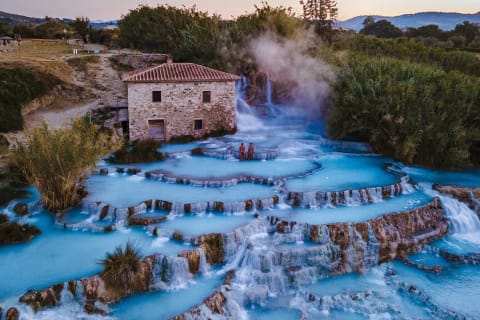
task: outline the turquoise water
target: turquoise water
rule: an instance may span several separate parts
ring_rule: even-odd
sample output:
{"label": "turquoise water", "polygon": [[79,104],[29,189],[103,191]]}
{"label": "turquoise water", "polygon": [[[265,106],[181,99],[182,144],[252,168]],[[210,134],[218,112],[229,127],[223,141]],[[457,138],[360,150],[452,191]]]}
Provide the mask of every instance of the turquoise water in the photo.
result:
{"label": "turquoise water", "polygon": [[144,319],[168,319],[178,314],[188,310],[196,305],[201,304],[203,300],[216,290],[222,282],[223,278],[216,276],[204,276],[193,279],[185,288],[177,289],[167,292],[158,292],[143,294],[128,298],[121,302],[111,306],[112,316],[117,319],[126,319],[124,320],[137,319],[139,320]]}
{"label": "turquoise water", "polygon": [[157,224],[158,229],[180,231],[182,234],[190,236],[196,236],[204,234],[230,232],[239,227],[247,224],[254,219],[253,215],[248,213],[236,215],[218,214],[188,215],[174,216],[167,220]]}
{"label": "turquoise water", "polygon": [[[224,233],[224,252],[230,256],[229,265],[220,271],[203,269],[193,278],[185,276],[185,287],[151,292],[127,298],[109,307],[112,319],[168,319],[198,304],[220,287],[226,270],[233,267],[238,277],[226,293],[231,300],[229,305],[240,319],[434,319],[431,306],[398,290],[395,283],[408,282],[422,290],[440,307],[473,317],[480,315],[480,274],[478,266],[452,265],[441,258],[425,251],[409,257],[412,262],[432,267],[440,264],[445,267],[440,274],[429,273],[395,262],[368,270],[364,273],[331,277],[308,274],[309,268],[322,258],[317,243],[303,242],[303,234],[280,234],[260,223],[266,219],[253,217],[256,211],[262,216],[275,216],[283,219],[312,224],[366,221],[384,214],[413,209],[430,201],[438,195],[430,189],[431,182],[448,183],[470,186],[480,186],[479,170],[460,172],[447,172],[400,166],[400,174],[407,174],[421,185],[412,192],[369,204],[353,204],[331,208],[294,209],[284,201],[288,191],[335,191],[383,186],[398,182],[400,176],[389,173],[385,168],[393,160],[367,153],[368,148],[363,144],[329,141],[321,136],[322,128],[297,118],[294,112],[286,118],[269,119],[247,118],[240,114],[238,134],[182,145],[165,145],[159,150],[177,155],[162,162],[117,167],[138,167],[144,171],[161,170],[175,177],[219,180],[246,175],[277,179],[274,185],[239,183],[224,187],[201,187],[146,179],[143,172],[137,175],[114,173],[91,176],[86,183],[89,194],[85,202],[99,201],[121,208],[136,205],[145,200],[159,199],[177,203],[203,203],[217,201],[240,203],[248,199],[265,199],[279,194],[280,203],[272,208],[237,214],[206,213],[192,214],[150,210],[140,213],[140,217],[168,216],[168,219],[147,228],[118,226],[118,230],[110,233],[96,233],[79,230],[64,230],[54,225],[54,217],[34,205],[39,199],[35,191],[26,201],[35,213],[25,218],[16,218],[12,212],[13,201],[4,211],[16,221],[38,225],[44,233],[27,244],[0,247],[0,306],[18,305],[18,297],[29,289],[41,289],[56,283],[96,274],[102,270],[98,263],[106,254],[130,241],[138,247],[143,256],[158,253],[172,257],[185,250],[192,249],[193,245],[169,239],[174,230],[183,233],[187,238],[210,233]],[[479,222],[474,212],[448,197],[440,196],[451,225],[449,236],[430,245],[458,254],[480,253]],[[254,142],[257,152],[275,152],[275,159],[264,161],[239,161],[230,157],[194,156],[187,155],[189,150],[198,147],[221,154],[236,151],[240,142]],[[34,314],[25,307],[21,308],[26,319],[71,319],[76,318],[107,319],[100,316],[86,316],[77,302],[71,302]],[[72,223],[93,219],[85,206],[67,211],[66,222]],[[306,271],[302,285],[294,285],[287,272]],[[112,169],[118,166],[99,161],[100,166]],[[307,293],[313,294],[317,299],[313,304],[307,300]],[[108,219],[95,223],[108,225],[113,221]],[[157,236],[152,235],[153,227],[157,227]]]}
{"label": "turquoise water", "polygon": [[108,175],[94,175],[87,180],[86,184],[89,194],[85,200],[92,202],[103,201],[115,207],[126,207],[136,205],[145,200],[157,199],[171,202],[190,203],[213,201],[232,202],[253,199],[261,199],[272,197],[275,193],[274,189],[268,186],[250,183],[242,183],[227,187],[215,187],[209,188],[197,186],[163,182],[158,180],[148,179],[138,175],[130,175],[117,173],[113,173]]}
{"label": "turquoise water", "polygon": [[421,272],[416,269],[409,267],[395,261],[394,266],[398,279],[402,281],[407,281],[414,284],[420,289],[426,292],[429,297],[431,298],[432,302],[449,310],[471,317],[477,317],[480,315],[478,302],[480,298],[480,266],[467,266],[463,265],[457,266],[452,265],[448,268],[443,270],[440,274],[434,274],[426,272]]}
{"label": "turquoise water", "polygon": [[398,177],[385,172],[384,166],[388,163],[388,159],[382,157],[372,156],[355,156],[344,154],[332,154],[320,157],[318,161],[322,164],[322,169],[301,179],[292,179],[287,181],[286,186],[290,191],[333,191],[357,189],[379,186],[390,185],[398,182]]}
{"label": "turquoise water", "polygon": [[142,255],[147,255],[159,252],[171,255],[187,249],[191,247],[167,239],[163,242],[158,238],[151,237],[142,228],[131,228],[111,233],[75,232],[57,229],[53,225],[53,220],[49,213],[42,211],[27,220],[26,222],[37,226],[42,230],[42,234],[29,243],[10,246],[0,246],[1,275],[0,296],[0,305],[3,300],[13,295],[21,295],[29,289],[40,289],[53,284],[99,273],[103,268],[97,263],[104,258],[107,252],[111,252],[118,246],[122,246],[129,241],[139,249]]}
{"label": "turquoise water", "polygon": [[432,198],[422,192],[415,192],[410,194],[396,196],[380,202],[358,206],[341,206],[334,208],[324,207],[326,208],[300,209],[275,209],[265,212],[265,214],[282,218],[289,221],[294,221],[312,224],[326,224],[338,222],[360,222],[373,219],[384,214],[401,211],[410,210],[414,208],[430,202]]}
{"label": "turquoise water", "polygon": [[318,163],[312,160],[306,159],[279,159],[267,161],[249,161],[227,160],[203,156],[186,156],[175,159],[167,159],[164,161],[145,164],[138,164],[125,166],[115,165],[106,165],[111,168],[120,167],[134,167],[139,168],[145,171],[162,170],[170,173],[177,177],[189,177],[206,178],[219,177],[254,176],[270,178],[278,178],[288,176],[303,175],[307,170],[312,170],[318,167]]}

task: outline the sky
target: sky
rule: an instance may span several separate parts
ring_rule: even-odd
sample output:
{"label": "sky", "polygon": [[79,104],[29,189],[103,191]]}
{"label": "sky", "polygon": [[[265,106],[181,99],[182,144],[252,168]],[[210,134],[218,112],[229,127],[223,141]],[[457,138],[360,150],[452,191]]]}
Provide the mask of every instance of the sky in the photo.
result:
{"label": "sky", "polygon": [[[201,10],[219,14],[226,19],[254,11],[254,5],[261,5],[262,0],[163,0],[40,0],[0,0],[0,11],[4,11],[34,17],[45,17],[72,18],[85,16],[92,20],[100,19],[105,20],[118,19],[141,4],[152,6],[167,4],[175,6],[185,5],[189,7],[195,5]],[[425,11],[433,11],[475,13],[480,11],[480,0],[337,0],[340,21],[359,15],[383,15],[388,16]],[[300,15],[301,7],[298,0],[267,0],[271,6],[280,6],[291,7]]]}

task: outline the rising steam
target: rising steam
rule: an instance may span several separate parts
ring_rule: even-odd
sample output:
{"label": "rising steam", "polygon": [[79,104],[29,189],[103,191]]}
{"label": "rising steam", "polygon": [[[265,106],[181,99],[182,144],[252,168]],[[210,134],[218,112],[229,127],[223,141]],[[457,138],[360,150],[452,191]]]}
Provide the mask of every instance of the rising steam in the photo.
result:
{"label": "rising steam", "polygon": [[312,50],[318,50],[319,44],[319,38],[311,31],[296,36],[294,39],[285,39],[271,33],[267,33],[257,38],[250,41],[248,48],[250,54],[254,57],[259,70],[268,73],[271,80],[277,88],[285,92],[286,100],[282,102],[299,106],[308,113],[319,113],[329,95],[330,91],[330,83],[335,79],[335,75],[332,69],[329,65],[318,58],[314,58],[311,54]]}

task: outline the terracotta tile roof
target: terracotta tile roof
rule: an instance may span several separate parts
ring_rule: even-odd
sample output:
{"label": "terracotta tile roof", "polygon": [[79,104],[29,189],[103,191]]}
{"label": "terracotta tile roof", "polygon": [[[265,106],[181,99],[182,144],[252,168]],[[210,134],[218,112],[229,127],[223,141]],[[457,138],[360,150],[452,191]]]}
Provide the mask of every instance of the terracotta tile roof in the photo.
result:
{"label": "terracotta tile roof", "polygon": [[125,74],[122,79],[125,82],[190,82],[217,81],[221,82],[226,81],[233,81],[238,80],[241,78],[235,75],[192,63],[166,63],[145,69],[138,70]]}

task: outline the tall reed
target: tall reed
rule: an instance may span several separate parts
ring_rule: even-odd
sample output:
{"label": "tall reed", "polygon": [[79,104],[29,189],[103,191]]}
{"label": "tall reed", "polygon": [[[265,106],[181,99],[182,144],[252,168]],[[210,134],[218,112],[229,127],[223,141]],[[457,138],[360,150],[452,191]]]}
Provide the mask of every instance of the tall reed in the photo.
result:
{"label": "tall reed", "polygon": [[72,122],[71,126],[65,129],[49,130],[47,125],[33,130],[27,134],[27,139],[25,143],[20,143],[13,152],[12,161],[14,165],[18,167],[25,176],[28,182],[36,186],[41,194],[44,205],[50,211],[54,213],[68,208],[77,205],[85,194],[81,184],[82,180],[87,169],[93,169],[99,157],[115,149],[118,145],[112,142],[109,135],[100,131],[98,127],[89,123],[86,118],[81,118]]}

